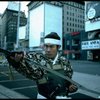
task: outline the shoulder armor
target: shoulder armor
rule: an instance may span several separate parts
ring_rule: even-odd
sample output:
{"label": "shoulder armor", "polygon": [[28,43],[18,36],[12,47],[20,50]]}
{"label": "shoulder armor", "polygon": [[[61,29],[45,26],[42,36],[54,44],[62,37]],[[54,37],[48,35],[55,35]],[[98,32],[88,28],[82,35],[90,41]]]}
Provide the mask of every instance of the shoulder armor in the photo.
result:
{"label": "shoulder armor", "polygon": [[65,57],[61,56],[60,57],[59,59],[65,64],[70,64],[70,63]]}

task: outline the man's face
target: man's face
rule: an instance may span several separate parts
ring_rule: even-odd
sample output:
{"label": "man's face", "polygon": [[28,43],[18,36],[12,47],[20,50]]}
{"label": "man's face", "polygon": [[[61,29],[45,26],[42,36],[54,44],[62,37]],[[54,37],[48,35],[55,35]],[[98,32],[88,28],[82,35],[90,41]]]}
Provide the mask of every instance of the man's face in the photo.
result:
{"label": "man's face", "polygon": [[49,44],[44,44],[44,47],[45,53],[47,57],[52,59],[55,58],[55,57],[57,53],[57,45],[50,44],[48,43]]}

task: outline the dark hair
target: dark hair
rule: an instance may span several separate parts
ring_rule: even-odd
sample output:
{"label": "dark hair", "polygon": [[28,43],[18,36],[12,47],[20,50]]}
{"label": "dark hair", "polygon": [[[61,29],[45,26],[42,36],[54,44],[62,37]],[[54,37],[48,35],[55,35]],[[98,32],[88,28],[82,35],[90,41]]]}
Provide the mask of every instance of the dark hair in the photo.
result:
{"label": "dark hair", "polygon": [[55,32],[52,32],[48,34],[43,38],[50,38],[60,40],[60,39],[59,35]]}

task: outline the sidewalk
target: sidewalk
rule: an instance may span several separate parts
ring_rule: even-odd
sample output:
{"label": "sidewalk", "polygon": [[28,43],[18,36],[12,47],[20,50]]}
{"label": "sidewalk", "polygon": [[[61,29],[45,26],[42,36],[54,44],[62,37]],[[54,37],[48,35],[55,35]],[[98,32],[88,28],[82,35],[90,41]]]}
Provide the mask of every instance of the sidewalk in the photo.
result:
{"label": "sidewalk", "polygon": [[26,96],[12,90],[5,87],[1,85],[0,86],[0,99],[30,99],[30,98]]}
{"label": "sidewalk", "polygon": [[[73,80],[77,82],[83,86],[87,88],[97,92],[100,93],[100,76],[93,75],[89,74],[80,73],[78,72],[74,72],[73,76]],[[85,91],[81,89],[79,89],[78,92],[80,92],[95,98],[100,98],[100,94],[93,93],[91,92]]]}
{"label": "sidewalk", "polygon": [[87,63],[92,63],[90,64],[95,63],[96,63],[100,64],[100,61],[95,61],[83,60],[68,60],[71,62],[75,62],[84,63],[82,62]]}

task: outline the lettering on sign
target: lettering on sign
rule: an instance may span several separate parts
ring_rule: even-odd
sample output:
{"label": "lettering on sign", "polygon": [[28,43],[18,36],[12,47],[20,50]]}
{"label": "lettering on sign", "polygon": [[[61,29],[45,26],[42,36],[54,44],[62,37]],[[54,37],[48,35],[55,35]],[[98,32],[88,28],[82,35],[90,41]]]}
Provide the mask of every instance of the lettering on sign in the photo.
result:
{"label": "lettering on sign", "polygon": [[93,40],[89,41],[82,41],[81,46],[82,51],[83,50],[92,49],[100,49],[100,40]]}

